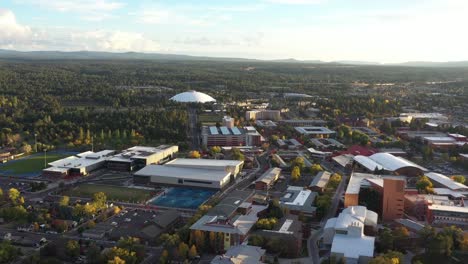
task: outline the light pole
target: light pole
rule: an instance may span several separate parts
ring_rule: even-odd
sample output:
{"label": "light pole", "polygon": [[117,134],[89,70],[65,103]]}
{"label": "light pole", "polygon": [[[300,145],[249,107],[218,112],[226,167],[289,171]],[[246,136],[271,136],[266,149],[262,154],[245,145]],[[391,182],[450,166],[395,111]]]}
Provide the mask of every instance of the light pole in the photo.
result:
{"label": "light pole", "polygon": [[35,145],[35,151],[37,154],[37,133],[34,133]]}

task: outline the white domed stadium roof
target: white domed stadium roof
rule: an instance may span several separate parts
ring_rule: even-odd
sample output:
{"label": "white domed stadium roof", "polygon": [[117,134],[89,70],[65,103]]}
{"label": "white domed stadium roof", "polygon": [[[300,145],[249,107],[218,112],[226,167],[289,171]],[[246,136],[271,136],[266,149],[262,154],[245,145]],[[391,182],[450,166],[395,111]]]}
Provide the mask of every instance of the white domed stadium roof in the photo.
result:
{"label": "white domed stadium roof", "polygon": [[204,93],[199,92],[195,91],[190,91],[184,92],[176,95],[169,99],[178,102],[197,103],[216,102],[216,100],[212,97]]}

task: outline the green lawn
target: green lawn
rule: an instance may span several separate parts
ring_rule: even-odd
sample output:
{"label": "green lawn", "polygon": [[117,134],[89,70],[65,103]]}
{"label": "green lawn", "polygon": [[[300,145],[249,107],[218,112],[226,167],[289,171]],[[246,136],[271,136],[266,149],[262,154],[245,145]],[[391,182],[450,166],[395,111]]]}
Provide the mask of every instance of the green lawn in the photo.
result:
{"label": "green lawn", "polygon": [[[45,159],[43,154],[38,155],[25,157],[17,160],[10,161],[0,166],[0,173],[6,174],[17,175],[25,174],[38,173],[44,168],[44,163]],[[47,153],[47,157],[46,161],[47,163],[70,156],[70,154],[51,153]]]}
{"label": "green lawn", "polygon": [[83,184],[74,188],[63,193],[63,195],[71,196],[76,197],[91,198],[94,193],[100,192],[104,192],[106,195],[108,200],[127,202],[143,202],[148,200],[154,195],[153,191],[123,187],[119,186],[106,185],[92,184]]}

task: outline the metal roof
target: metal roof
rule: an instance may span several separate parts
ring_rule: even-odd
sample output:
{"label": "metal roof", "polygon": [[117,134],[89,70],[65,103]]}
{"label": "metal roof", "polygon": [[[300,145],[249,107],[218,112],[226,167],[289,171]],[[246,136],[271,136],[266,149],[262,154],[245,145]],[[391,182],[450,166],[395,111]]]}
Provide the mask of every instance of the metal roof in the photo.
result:
{"label": "metal roof", "polygon": [[199,92],[195,91],[188,91],[186,92],[180,93],[170,98],[170,100],[178,102],[188,102],[188,103],[192,102],[197,103],[216,102],[216,100],[212,97],[204,93]]}
{"label": "metal roof", "polygon": [[465,185],[455,181],[448,177],[442,174],[437,173],[433,172],[430,172],[425,174],[430,180],[435,181],[440,184],[452,190],[468,190],[468,186]]}
{"label": "metal roof", "polygon": [[387,170],[391,171],[395,171],[402,168],[407,167],[412,167],[420,169],[423,171],[427,171],[427,169],[416,164],[410,161],[400,157],[398,157],[388,153],[378,153],[371,155],[369,158],[381,165]]}

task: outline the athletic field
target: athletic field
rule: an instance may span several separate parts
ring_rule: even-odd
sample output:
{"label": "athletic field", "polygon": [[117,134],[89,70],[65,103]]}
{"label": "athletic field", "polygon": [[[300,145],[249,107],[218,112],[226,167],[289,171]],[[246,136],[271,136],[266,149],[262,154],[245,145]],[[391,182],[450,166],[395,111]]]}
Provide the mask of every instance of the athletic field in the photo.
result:
{"label": "athletic field", "polygon": [[71,190],[64,192],[63,195],[74,197],[91,198],[94,193],[100,192],[104,192],[106,195],[108,200],[118,201],[125,202],[144,202],[150,199],[154,195],[153,191],[142,189],[138,189],[125,187],[108,185],[92,184],[83,184],[76,187]]}
{"label": "athletic field", "polygon": [[44,162],[48,163],[60,159],[70,156],[72,154],[66,153],[51,152],[46,154],[46,160],[43,153],[39,153],[24,157],[16,160],[12,160],[0,165],[0,175],[7,176],[24,176],[28,177],[37,176],[41,174],[42,169],[44,169]]}

